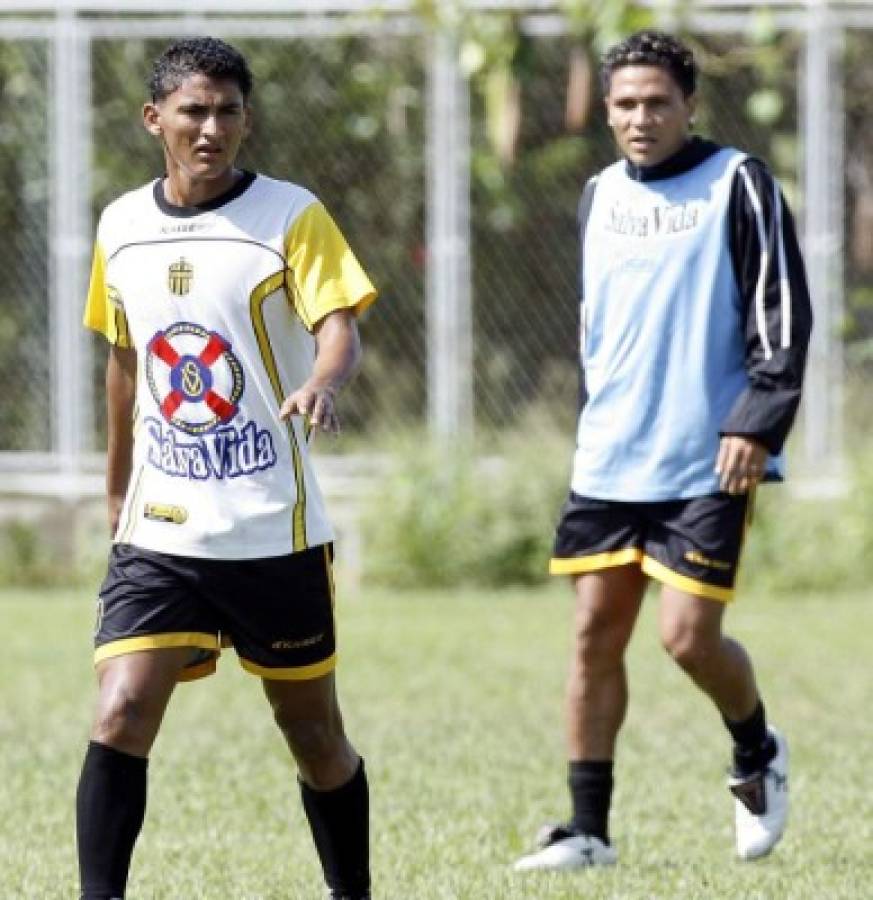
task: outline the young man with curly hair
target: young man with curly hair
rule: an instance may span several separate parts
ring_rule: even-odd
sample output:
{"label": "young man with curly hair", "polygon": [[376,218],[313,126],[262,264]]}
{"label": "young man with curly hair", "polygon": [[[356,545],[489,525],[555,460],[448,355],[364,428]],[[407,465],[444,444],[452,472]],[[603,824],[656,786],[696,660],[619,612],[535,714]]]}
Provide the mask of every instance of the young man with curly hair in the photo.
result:
{"label": "young man with curly hair", "polygon": [[565,697],[571,819],[542,829],[537,850],[516,862],[517,871],[567,869],[614,863],[618,857],[608,832],[616,743],[629,700],[624,657],[650,579],[660,584],[659,635],[668,653],[715,705],[733,742],[733,768],[728,784],[735,797],[736,850],[742,860],[766,855],[784,832],[788,807],[788,749],[785,737],[768,723],[750,658],[742,646],[722,631],[757,484],[782,479],[782,448],[797,410],[811,324],[809,296],[792,218],[776,182],[762,163],[743,152],[692,136],[697,70],[691,51],[672,35],[647,30],[633,35],[605,53],[601,71],[608,120],[622,159],[587,182],[579,204],[582,384],[584,388],[570,492],[557,529],[551,573],[571,576],[575,591],[574,645]]}
{"label": "young man with curly hair", "polygon": [[222,647],[233,646],[244,668],[261,679],[267,702],[297,764],[302,800],[332,898],[369,898],[368,791],[363,761],[345,735],[333,677],[336,660],[332,569],[332,534],[307,449],[313,432],[338,430],[336,394],[356,369],[361,354],[356,319],[375,299],[375,290],[322,204],[305,188],[236,167],[236,157],[250,126],[252,77],[242,54],[213,37],[176,41],[155,61],[143,117],[145,128],[160,143],[166,174],[110,203],[100,217],[85,322],[111,344],[106,373],[108,416],[108,517],[113,540],[107,575],[100,590],[95,644],[98,702],[77,793],[77,838],[83,900],[123,899],[133,847],[144,819],[148,757],[176,683],[212,673]]}

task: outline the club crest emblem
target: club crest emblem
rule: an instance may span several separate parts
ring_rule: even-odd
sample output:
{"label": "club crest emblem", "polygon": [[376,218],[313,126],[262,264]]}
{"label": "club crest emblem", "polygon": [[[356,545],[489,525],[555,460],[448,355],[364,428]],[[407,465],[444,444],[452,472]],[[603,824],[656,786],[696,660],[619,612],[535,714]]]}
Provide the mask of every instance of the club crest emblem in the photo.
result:
{"label": "club crest emblem", "polygon": [[169,266],[168,277],[168,286],[171,293],[177,296],[183,296],[189,293],[193,280],[193,265],[183,257]]}
{"label": "club crest emblem", "polygon": [[148,343],[145,368],[148,385],[164,419],[172,425],[189,434],[200,435],[228,422],[236,415],[244,384],[243,371],[228,341],[216,332],[211,332],[193,323],[181,322],[155,334]]}

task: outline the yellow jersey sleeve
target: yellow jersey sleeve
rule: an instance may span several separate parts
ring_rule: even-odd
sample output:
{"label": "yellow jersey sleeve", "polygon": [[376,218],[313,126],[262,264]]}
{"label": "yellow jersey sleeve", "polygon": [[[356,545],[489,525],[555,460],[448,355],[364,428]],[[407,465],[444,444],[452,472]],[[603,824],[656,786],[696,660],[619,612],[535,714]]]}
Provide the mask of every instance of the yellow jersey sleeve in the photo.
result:
{"label": "yellow jersey sleeve", "polygon": [[316,202],[309,205],[292,223],[285,237],[285,259],[292,276],[293,303],[298,314],[306,327],[311,329],[328,314],[338,309],[350,309],[357,317],[376,299],[377,293],[336,225],[322,204]]}
{"label": "yellow jersey sleeve", "polygon": [[127,320],[121,296],[118,291],[106,282],[106,264],[105,255],[99,242],[95,244],[89,288],[83,320],[85,326],[103,334],[109,342],[122,348],[132,348]]}

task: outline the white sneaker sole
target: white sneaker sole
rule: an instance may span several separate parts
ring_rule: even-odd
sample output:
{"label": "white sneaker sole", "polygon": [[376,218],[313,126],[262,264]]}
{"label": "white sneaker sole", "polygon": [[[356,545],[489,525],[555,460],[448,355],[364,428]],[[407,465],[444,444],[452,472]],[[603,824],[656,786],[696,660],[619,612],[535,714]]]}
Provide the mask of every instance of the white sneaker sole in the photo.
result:
{"label": "white sneaker sole", "polygon": [[612,865],[617,862],[617,853],[613,847],[605,844],[600,840],[586,835],[579,835],[564,839],[519,859],[512,868],[517,872],[538,871],[561,871]]}

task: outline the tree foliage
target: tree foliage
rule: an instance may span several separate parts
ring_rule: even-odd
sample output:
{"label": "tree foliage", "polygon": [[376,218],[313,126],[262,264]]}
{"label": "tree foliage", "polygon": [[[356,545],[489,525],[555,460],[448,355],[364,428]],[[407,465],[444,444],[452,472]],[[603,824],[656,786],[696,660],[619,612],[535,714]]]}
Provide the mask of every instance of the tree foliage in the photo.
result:
{"label": "tree foliage", "polygon": [[[350,432],[369,436],[385,427],[421,422],[425,408],[425,116],[427,64],[432,29],[447,28],[456,37],[458,60],[469,82],[472,114],[471,163],[476,417],[478,424],[499,429],[518,421],[529,407],[548,407],[558,417],[572,417],[576,387],[575,208],[584,180],[614,158],[613,143],[600,111],[596,59],[619,36],[653,22],[652,7],[624,0],[566,0],[562,5],[569,27],[563,36],[533,36],[520,15],[423,0],[416,5],[426,31],[415,37],[362,36],[285,40],[266,38],[235,41],[250,59],[256,80],[254,130],[244,149],[244,165],[301,183],[318,193],[341,226],[383,295],[362,327],[367,351],[363,370],[344,402]],[[48,47],[41,41],[0,42],[0,153],[3,157],[0,221],[4,236],[0,285],[0,374],[9,396],[0,425],[0,450],[49,450],[50,393],[48,173],[50,161]],[[802,35],[779,32],[763,6],[741,34],[685,34],[704,67],[698,129],[722,142],[736,144],[769,161],[796,209],[802,201],[798,184],[797,61]],[[93,215],[111,199],[161,173],[161,153],[139,124],[148,68],[165,41],[100,39],[92,42]],[[873,359],[873,293],[868,284],[873,265],[873,135],[865,103],[873,81],[868,34],[849,34],[846,55],[847,145],[847,338],[850,358],[865,366]],[[94,383],[100,385],[105,349],[96,340]],[[96,389],[95,419],[103,421],[101,390]],[[683,3],[672,5],[682,28]]]}

